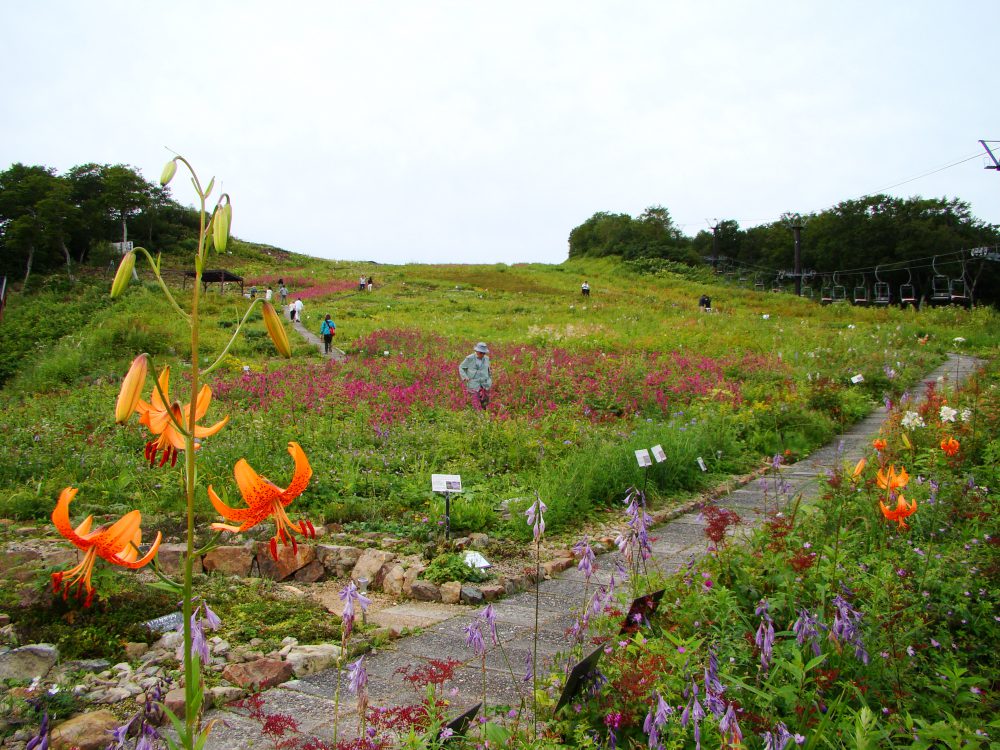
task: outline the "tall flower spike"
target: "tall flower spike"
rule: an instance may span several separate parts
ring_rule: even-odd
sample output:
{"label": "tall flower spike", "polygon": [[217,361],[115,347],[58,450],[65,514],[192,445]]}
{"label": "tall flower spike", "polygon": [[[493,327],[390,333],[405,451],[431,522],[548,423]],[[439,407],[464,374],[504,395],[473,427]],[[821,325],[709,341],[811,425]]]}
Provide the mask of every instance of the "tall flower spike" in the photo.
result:
{"label": "tall flower spike", "polygon": [[75,595],[85,597],[85,607],[90,605],[94,592],[91,582],[92,570],[98,556],[113,564],[130,569],[138,569],[149,563],[156,556],[162,536],[158,533],[149,551],[140,558],[138,549],[141,542],[141,513],[137,510],[132,510],[112,525],[103,525],[92,531],[92,517],[88,516],[75,530],[69,521],[69,505],[79,490],[67,487],[61,493],[51,517],[52,521],[59,533],[84,553],[84,558],[78,565],[66,571],[57,572],[52,575],[53,590],[56,594],[62,591],[65,599],[75,586]]}
{"label": "tall flower spike", "polygon": [[547,511],[547,507],[536,493],[536,500],[525,512],[527,524],[533,528],[533,534],[536,545],[544,533],[545,525],[543,514]]}
{"label": "tall flower spike", "polygon": [[221,500],[210,485],[208,489],[209,499],[217,511],[226,519],[240,524],[239,526],[217,523],[212,524],[212,529],[237,533],[247,531],[270,517],[274,517],[276,532],[270,543],[272,558],[277,559],[277,541],[285,545],[291,542],[293,553],[297,552],[296,533],[311,538],[315,538],[315,529],[308,520],[302,520],[294,525],[285,511],[286,507],[304,491],[313,472],[304,451],[297,442],[288,442],[288,451],[295,461],[295,469],[293,477],[287,488],[281,489],[265,477],[258,475],[243,458],[234,466],[234,476],[247,507],[239,509],[230,507]]}

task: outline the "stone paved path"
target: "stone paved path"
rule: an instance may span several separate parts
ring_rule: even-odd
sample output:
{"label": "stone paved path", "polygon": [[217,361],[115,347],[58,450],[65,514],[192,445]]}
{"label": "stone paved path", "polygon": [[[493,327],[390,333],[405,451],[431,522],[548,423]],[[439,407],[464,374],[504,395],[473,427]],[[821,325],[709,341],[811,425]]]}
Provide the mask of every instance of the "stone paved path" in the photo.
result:
{"label": "stone paved path", "polygon": [[[326,357],[335,361],[347,361],[346,353],[334,345],[330,354],[326,354],[324,344],[322,337],[306,328],[301,322],[295,321],[292,324],[294,329],[309,343],[317,347],[320,352]],[[283,310],[282,314],[287,315],[287,305]]]}
{"label": "stone paved path", "polygon": [[[458,693],[450,697],[452,716],[479,702],[484,691],[480,662],[465,645],[464,629],[481,608],[407,603],[403,606],[429,625],[421,633],[400,639],[365,658],[369,679],[370,706],[386,706],[417,703],[422,699],[396,673],[397,668],[418,666],[432,659],[455,659],[464,663],[448,687],[457,687]],[[532,641],[535,618],[535,591],[528,591],[494,603],[502,647],[486,652],[487,702],[492,705],[518,705],[522,697],[528,700],[531,689],[521,680]],[[289,714],[297,720],[303,732],[331,741],[337,670],[329,670],[282,684],[263,693],[268,712]],[[866,454],[883,421],[884,413],[879,409],[830,444],[801,461],[781,469],[782,478],[792,486],[785,498],[801,494],[805,502],[819,496],[826,469],[843,464],[850,466]],[[539,584],[539,663],[542,670],[557,653],[571,646],[564,632],[573,622],[587,592],[583,575],[573,568]],[[669,573],[705,551],[704,523],[695,509],[655,529],[654,560],[658,569]],[[208,717],[226,720],[213,728],[207,750],[235,750],[262,743],[259,725],[230,710],[213,710]],[[764,510],[765,501],[774,510],[774,491],[767,497],[757,481],[715,499],[718,505],[735,509],[749,526]],[[944,378],[953,384],[966,378],[981,362],[970,357],[955,355],[925,378],[925,383]],[[346,677],[341,677],[340,738],[354,736],[357,723],[353,698],[347,689]],[[610,554],[597,558],[600,570],[592,580],[605,584],[614,563]]]}

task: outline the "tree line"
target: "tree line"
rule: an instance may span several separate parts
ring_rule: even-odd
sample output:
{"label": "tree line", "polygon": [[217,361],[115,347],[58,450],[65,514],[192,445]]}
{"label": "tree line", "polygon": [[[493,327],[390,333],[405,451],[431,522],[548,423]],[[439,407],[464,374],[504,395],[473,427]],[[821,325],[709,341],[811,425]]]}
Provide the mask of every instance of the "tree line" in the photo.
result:
{"label": "tree line", "polygon": [[16,163],[0,173],[0,274],[28,281],[32,272],[47,273],[63,267],[72,277],[74,265],[87,263],[94,249],[110,242],[133,241],[167,251],[180,248],[192,242],[198,227],[198,215],[193,209],[183,207],[171,198],[169,189],[148,181],[134,168],[125,164],[105,165],[90,163],[74,167],[61,175],[49,167]]}
{"label": "tree line", "polygon": [[976,219],[967,203],[958,199],[913,197],[904,199],[881,194],[842,202],[830,209],[802,216],[786,214],[776,221],[743,229],[736,220],[722,220],[690,237],[683,233],[663,206],[652,206],[636,217],[599,211],[569,233],[569,258],[618,256],[628,260],[656,258],[692,264],[711,263],[721,269],[731,268],[757,275],[769,283],[781,271],[793,271],[793,222],[801,224],[801,268],[821,278],[842,271],[841,284],[873,284],[875,266],[882,267],[880,279],[896,285],[909,279],[920,289],[928,290],[935,272],[953,278],[963,276],[978,300],[995,304],[1000,300],[1000,262],[970,259],[968,251],[977,247],[995,247],[1000,241],[1000,227]]}

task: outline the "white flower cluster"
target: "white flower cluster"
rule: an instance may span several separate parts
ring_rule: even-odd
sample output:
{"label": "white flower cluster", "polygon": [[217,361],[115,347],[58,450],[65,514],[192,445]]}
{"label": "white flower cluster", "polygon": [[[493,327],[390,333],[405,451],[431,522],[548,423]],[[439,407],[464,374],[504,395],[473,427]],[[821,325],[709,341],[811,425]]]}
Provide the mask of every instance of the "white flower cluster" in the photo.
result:
{"label": "white flower cluster", "polygon": [[940,418],[942,422],[955,422],[958,414],[957,410],[946,405],[942,405],[940,409]]}
{"label": "white flower cluster", "polygon": [[907,411],[902,419],[901,424],[905,429],[913,429],[919,427],[926,427],[923,419],[917,412]]}

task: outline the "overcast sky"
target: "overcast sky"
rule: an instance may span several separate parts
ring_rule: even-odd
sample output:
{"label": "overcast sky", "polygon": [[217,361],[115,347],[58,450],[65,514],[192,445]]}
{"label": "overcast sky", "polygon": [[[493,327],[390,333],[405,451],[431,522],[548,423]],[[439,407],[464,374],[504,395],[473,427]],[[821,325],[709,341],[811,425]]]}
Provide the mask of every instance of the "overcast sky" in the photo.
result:
{"label": "overcast sky", "polygon": [[[661,204],[692,237],[711,219],[737,219],[743,227],[776,219],[784,211],[810,212],[871,192],[961,198],[984,220],[1000,224],[1000,173],[986,170],[978,139],[1000,138],[1000,112],[994,80],[1000,55],[991,36],[998,8],[995,2],[886,1],[704,2],[577,0],[570,2],[295,2],[78,2],[38,1],[0,4],[0,170],[17,161],[64,170],[86,162],[131,164],[154,181],[173,150],[190,158],[205,182],[214,174],[233,199],[235,235],[316,256],[386,262],[560,262],[566,258],[568,231],[598,211],[640,214],[648,205]],[[171,187],[180,202],[192,204],[193,193],[179,174]],[[969,161],[890,189],[886,188],[970,157]]]}

